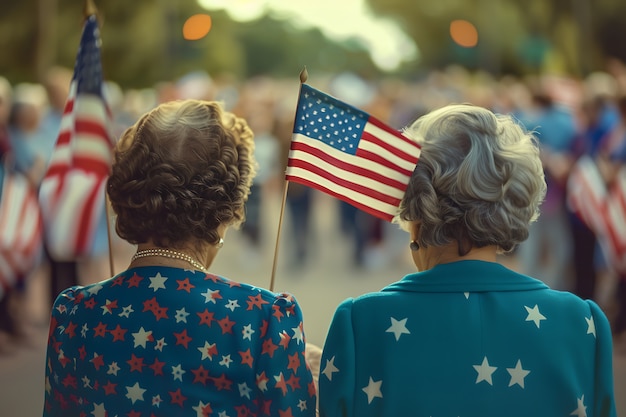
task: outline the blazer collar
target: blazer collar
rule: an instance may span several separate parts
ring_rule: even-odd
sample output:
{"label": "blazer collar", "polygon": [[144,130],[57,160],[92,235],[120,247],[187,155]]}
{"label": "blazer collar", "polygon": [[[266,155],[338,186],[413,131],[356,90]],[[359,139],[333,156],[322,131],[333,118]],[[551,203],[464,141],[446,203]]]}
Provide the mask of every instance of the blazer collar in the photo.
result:
{"label": "blazer collar", "polygon": [[474,292],[497,291],[518,291],[544,289],[549,289],[544,283],[536,279],[515,272],[498,263],[473,260],[467,260],[438,265],[428,270],[406,275],[402,280],[385,287],[382,291],[440,292]]}

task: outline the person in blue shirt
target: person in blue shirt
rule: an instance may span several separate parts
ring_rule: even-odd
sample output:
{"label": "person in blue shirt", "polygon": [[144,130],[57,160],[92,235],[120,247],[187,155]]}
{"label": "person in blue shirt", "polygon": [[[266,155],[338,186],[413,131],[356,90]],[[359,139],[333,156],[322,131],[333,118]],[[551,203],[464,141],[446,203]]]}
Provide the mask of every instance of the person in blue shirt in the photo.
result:
{"label": "person in blue shirt", "polygon": [[470,105],[449,105],[427,114],[405,129],[404,134],[421,144],[421,154],[399,208],[398,223],[408,232],[412,257],[417,271],[378,291],[343,301],[335,311],[323,348],[319,378],[319,408],[321,417],[413,416],[418,417],[494,417],[615,416],[611,330],[606,316],[597,304],[568,292],[553,290],[539,280],[514,271],[497,262],[499,253],[508,253],[528,237],[529,225],[537,219],[546,188],[537,140],[508,115],[496,115],[487,109]]}
{"label": "person in blue shirt", "polygon": [[226,230],[244,221],[244,207],[256,169],[253,135],[245,120],[225,111],[217,102],[186,100],[165,103],[143,116],[122,135],[116,147],[107,193],[116,216],[116,230],[121,237],[138,247],[126,270],[107,280],[89,285],[71,287],[60,294],[53,305],[46,361],[44,417],[88,416],[273,416],[314,417],[316,407],[316,388],[305,354],[306,342],[301,309],[293,295],[276,293],[210,273],[208,269],[223,243]]}

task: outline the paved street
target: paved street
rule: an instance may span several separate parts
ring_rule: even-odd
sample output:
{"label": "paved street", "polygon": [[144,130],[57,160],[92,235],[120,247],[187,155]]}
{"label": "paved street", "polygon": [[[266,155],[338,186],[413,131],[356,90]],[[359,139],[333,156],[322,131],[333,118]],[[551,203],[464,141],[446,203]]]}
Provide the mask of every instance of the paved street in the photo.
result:
{"label": "paved street", "polygon": [[[327,328],[335,308],[343,299],[370,291],[374,291],[412,271],[406,246],[406,237],[394,226],[389,230],[393,232],[388,242],[392,248],[387,252],[400,254],[392,259],[373,252],[369,258],[372,262],[371,269],[357,270],[350,265],[350,243],[337,231],[335,206],[324,196],[317,196],[316,205],[315,228],[310,240],[314,243],[310,262],[302,268],[289,267],[291,239],[287,212],[283,228],[274,291],[288,291],[295,294],[303,309],[308,343],[323,344]],[[47,333],[47,282],[43,271],[32,279],[28,294],[28,317],[33,323],[33,334],[30,345],[20,348],[12,353],[0,355],[0,417],[40,417],[43,403],[43,388],[45,345]],[[222,252],[211,269],[215,273],[263,287],[269,287],[272,268],[279,204],[277,199],[266,206],[267,234],[262,253],[255,253],[244,241],[240,231],[229,231]],[[626,350],[614,357],[616,390],[619,414],[626,417]],[[133,251],[128,245],[117,244],[115,248],[115,271],[119,272],[125,268]],[[84,272],[95,279],[89,282],[103,279],[109,275],[108,261],[104,260],[99,267],[90,269],[98,272]]]}

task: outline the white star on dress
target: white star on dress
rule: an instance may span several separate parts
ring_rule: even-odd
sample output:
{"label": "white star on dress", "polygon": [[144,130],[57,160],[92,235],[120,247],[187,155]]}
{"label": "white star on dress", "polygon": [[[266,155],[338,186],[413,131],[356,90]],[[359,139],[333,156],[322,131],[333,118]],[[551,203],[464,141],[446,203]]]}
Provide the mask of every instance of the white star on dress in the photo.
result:
{"label": "white star on dress", "polygon": [[160,408],[160,403],[163,401],[160,396],[160,393],[152,398],[152,405],[158,408],[159,406]]}
{"label": "white star on dress", "polygon": [[212,296],[220,291],[218,290],[213,291],[209,289],[208,288],[206,292],[201,294],[202,295],[205,297],[205,303],[209,303],[210,302],[214,304],[216,304],[216,299]]}
{"label": "white star on dress", "polygon": [[248,399],[250,399],[250,394],[252,391],[253,390],[246,385],[248,384],[244,382],[244,383],[238,385],[239,392],[241,397],[245,397]]}
{"label": "white star on dress", "polygon": [[226,355],[221,357],[223,358],[222,359],[219,363],[219,364],[227,367],[228,368],[233,361],[230,356],[230,354]]}
{"label": "white star on dress", "polygon": [[366,393],[368,397],[368,404],[371,404],[374,398],[378,397],[379,398],[383,398],[381,390],[382,380],[378,381],[374,381],[371,376],[369,379],[369,384],[361,390]]}
{"label": "white star on dress", "polygon": [[121,369],[118,365],[117,362],[112,362],[109,366],[107,373],[108,374],[109,374],[117,376],[117,372]]}
{"label": "white star on dress", "polygon": [[139,331],[135,333],[131,333],[134,339],[134,347],[143,346],[141,347],[146,348],[146,343],[151,335],[152,335],[152,331],[145,331],[143,327],[140,327]]}
{"label": "white star on dress", "polygon": [[119,317],[124,317],[129,318],[130,314],[134,311],[131,304],[127,306],[123,307],[123,311],[118,314]]}
{"label": "white star on dress", "polygon": [[98,284],[95,284],[88,289],[87,292],[92,295],[97,294],[103,288],[102,285]]}
{"label": "white star on dress", "polygon": [[151,282],[149,286],[149,288],[153,288],[154,292],[155,292],[159,289],[166,289],[165,284],[164,286],[165,281],[169,278],[165,277],[162,277],[160,273],[157,273],[156,276],[152,277],[149,278]]}
{"label": "white star on dress", "polygon": [[246,339],[251,340],[252,333],[256,332],[252,329],[251,324],[249,324],[243,327],[242,333],[243,339]]}
{"label": "white star on dress", "polygon": [[595,339],[596,335],[595,323],[592,315],[591,317],[587,318],[585,317],[588,327],[587,332],[587,334],[592,334],[594,337]]}
{"label": "white star on dress", "polygon": [[181,364],[178,365],[174,367],[172,367],[172,372],[174,380],[178,379],[178,380],[182,382],[182,377],[185,372],[186,374],[186,371],[182,369],[182,368]]}
{"label": "white star on dress", "polygon": [[303,342],[303,338],[304,336],[300,325],[297,327],[291,329],[295,332],[294,333],[293,340],[294,338],[297,342],[297,344],[299,344]]}
{"label": "white star on dress", "polygon": [[469,299],[470,293],[471,292],[464,292],[464,295],[466,299]]}
{"label": "white star on dress", "polygon": [[302,400],[300,399],[297,406],[300,410],[300,411],[304,411],[307,410],[307,404],[305,400]]}
{"label": "white star on dress", "polygon": [[230,417],[225,413],[227,412],[223,411],[219,413],[218,417]]}
{"label": "white star on dress", "polygon": [[571,415],[575,415],[578,417],[587,417],[586,408],[587,408],[584,404],[584,395],[579,399],[577,399],[577,407],[574,411],[569,414]]}
{"label": "white star on dress", "polygon": [[94,408],[92,412],[93,417],[105,417],[106,415],[106,411],[104,407],[103,403],[97,404],[95,403],[93,404]]}
{"label": "white star on dress", "polygon": [[197,349],[202,353],[202,357],[201,360],[207,359],[212,360],[211,349],[215,347],[216,345],[215,343],[211,344],[208,343],[208,341],[205,341],[203,347],[198,347]]}
{"label": "white star on dress", "polygon": [[493,385],[492,379],[492,375],[497,368],[489,365],[486,355],[483,360],[481,365],[473,365],[474,369],[477,371],[478,375],[477,374],[476,384],[480,383],[481,381],[485,381],[491,385]]}
{"label": "white star on dress", "polygon": [[197,417],[202,417],[205,415],[204,410],[205,407],[211,403],[206,403],[206,404],[201,401],[199,401],[198,405],[191,408],[197,413]]}
{"label": "white star on dress", "polygon": [[81,330],[81,337],[86,338],[87,336],[87,332],[89,329],[86,323],[82,325]]}
{"label": "white star on dress", "polygon": [[137,381],[134,386],[126,386],[127,392],[126,397],[130,399],[134,405],[135,402],[140,400],[143,401],[143,395],[146,390],[146,389],[141,388],[138,383]]}
{"label": "white star on dress", "polygon": [[406,327],[407,318],[398,321],[394,317],[390,317],[391,321],[391,325],[386,331],[394,334],[397,342],[402,334],[410,334],[410,331]]}
{"label": "white star on dress", "polygon": [[164,340],[164,338],[158,339],[154,347],[154,350],[158,350],[162,352],[163,347],[167,345],[167,344]]}
{"label": "white star on dress", "polygon": [[227,305],[226,303],[225,308],[229,308],[230,310],[234,312],[234,310],[241,306],[238,304],[238,300],[230,300],[229,298]]}
{"label": "white star on dress", "polygon": [[187,313],[184,307],[182,309],[178,310],[176,310],[176,316],[175,314],[176,323],[181,322],[187,323],[187,315],[188,317],[190,313]]}
{"label": "white star on dress", "polygon": [[518,359],[517,363],[515,368],[506,368],[508,372],[511,376],[511,379],[509,383],[509,387],[514,386],[512,385],[517,384],[522,388],[524,388],[524,378],[531,372],[523,369],[521,364],[521,360]]}
{"label": "white star on dress", "polygon": [[528,313],[528,315],[525,321],[532,321],[536,324],[537,328],[540,328],[540,324],[542,320],[546,320],[546,317],[541,314],[539,310],[537,303],[533,308],[527,307],[529,306],[524,306]]}
{"label": "white star on dress", "polygon": [[328,381],[332,381],[332,376],[334,372],[339,372],[339,369],[335,367],[334,363],[335,357],[334,355],[330,360],[326,359],[326,364],[324,370],[321,372],[330,380]]}

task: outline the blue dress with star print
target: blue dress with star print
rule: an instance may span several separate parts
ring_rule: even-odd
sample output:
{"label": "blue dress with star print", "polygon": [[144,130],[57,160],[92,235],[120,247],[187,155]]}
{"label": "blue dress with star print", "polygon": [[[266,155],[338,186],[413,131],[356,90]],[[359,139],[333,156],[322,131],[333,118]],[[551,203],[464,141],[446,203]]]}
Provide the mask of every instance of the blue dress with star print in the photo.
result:
{"label": "blue dress with star print", "polygon": [[324,345],[319,380],[320,417],[410,416],[415,417],[567,417],[616,416],[613,385],[611,332],[607,318],[594,301],[585,301],[570,293],[552,290],[538,280],[516,273],[499,264],[480,261],[462,261],[436,266],[430,270],[412,274],[378,292],[346,300],[337,308]]}
{"label": "blue dress with star print", "polygon": [[300,306],[290,294],[277,294],[210,274],[168,267],[140,267],[128,270],[108,280],[88,286],[70,288],[61,293],[53,305],[46,362],[44,417],[92,416],[97,417],[171,417],[182,416],[243,417],[252,416],[311,417],[315,415],[316,391],[311,372],[305,358],[305,339]]}

